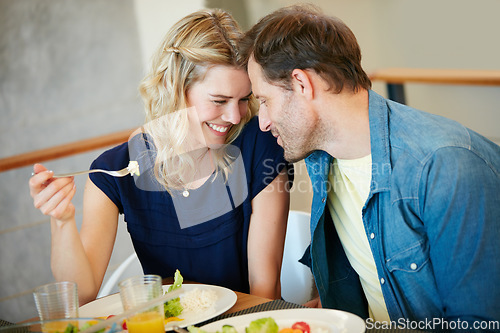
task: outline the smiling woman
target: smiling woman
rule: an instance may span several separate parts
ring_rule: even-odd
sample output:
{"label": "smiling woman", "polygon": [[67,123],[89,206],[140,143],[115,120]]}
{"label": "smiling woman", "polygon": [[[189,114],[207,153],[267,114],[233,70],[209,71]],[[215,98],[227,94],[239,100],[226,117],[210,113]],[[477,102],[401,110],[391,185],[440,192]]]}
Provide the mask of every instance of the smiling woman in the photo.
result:
{"label": "smiling woman", "polygon": [[[207,150],[197,150],[212,144],[227,144],[233,141],[247,122],[256,114],[255,102],[250,96],[251,91],[250,82],[238,50],[238,42],[242,35],[236,22],[226,12],[218,12],[225,14],[205,17],[197,15],[189,15],[175,24],[166,35],[154,55],[150,72],[141,84],[140,91],[146,106],[146,120],[152,124],[148,129],[157,147],[169,147],[169,150],[158,149],[155,165],[155,176],[167,190],[183,187],[197,178],[207,178],[207,171],[195,174],[192,167],[196,163],[204,164],[194,159],[199,158],[212,159],[207,163],[214,166],[215,170],[225,170],[229,162],[224,154],[206,154]],[[195,107],[191,112],[178,112],[190,107]],[[167,164],[163,162],[169,159],[174,162]],[[158,122],[158,118],[164,118],[162,122]]]}
{"label": "smiling woman", "polygon": [[139,86],[146,112],[146,124],[134,133],[128,142],[106,151],[92,163],[91,168],[114,170],[125,167],[131,159],[139,163],[140,176],[116,178],[103,174],[92,174],[87,182],[84,196],[83,221],[80,234],[76,227],[74,206],[70,203],[75,191],[73,178],[52,178],[53,174],[40,165],[35,165],[35,174],[30,181],[30,189],[36,207],[52,218],[52,270],[57,280],[77,281],[82,304],[96,298],[113,249],[119,214],[123,214],[135,249],[145,273],[171,277],[178,268],[187,280],[216,285],[269,298],[280,298],[280,272],[289,202],[287,166],[282,151],[271,134],[260,132],[249,79],[239,55],[239,43],[242,33],[230,15],[222,10],[201,10],[180,20],[168,32],[154,56],[150,72]]}

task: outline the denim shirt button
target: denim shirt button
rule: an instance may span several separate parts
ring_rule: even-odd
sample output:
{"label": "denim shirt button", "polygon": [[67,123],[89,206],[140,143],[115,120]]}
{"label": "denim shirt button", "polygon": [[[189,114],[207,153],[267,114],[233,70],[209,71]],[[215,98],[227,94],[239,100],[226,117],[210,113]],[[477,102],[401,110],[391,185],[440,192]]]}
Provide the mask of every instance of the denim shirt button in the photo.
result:
{"label": "denim shirt button", "polygon": [[416,263],[412,263],[410,266],[410,267],[412,270],[416,270],[418,266],[417,265]]}
{"label": "denim shirt button", "polygon": [[385,280],[386,279],[382,278],[381,277],[380,282],[382,285],[385,284]]}
{"label": "denim shirt button", "polygon": [[371,233],[370,236],[371,239],[374,239],[375,238],[375,234],[373,233]]}
{"label": "denim shirt button", "polygon": [[325,197],[324,198],[323,197],[321,201],[323,202],[321,203],[325,203],[326,199]]}

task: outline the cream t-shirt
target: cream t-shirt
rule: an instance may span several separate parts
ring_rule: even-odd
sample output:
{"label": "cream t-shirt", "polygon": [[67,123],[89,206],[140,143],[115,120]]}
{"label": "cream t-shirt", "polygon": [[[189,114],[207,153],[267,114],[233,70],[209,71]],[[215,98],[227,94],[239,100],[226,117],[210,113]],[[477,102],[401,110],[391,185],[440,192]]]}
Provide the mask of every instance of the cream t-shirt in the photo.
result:
{"label": "cream t-shirt", "polygon": [[368,301],[370,317],[377,321],[390,321],[383,296],[373,256],[368,241],[362,219],[362,209],[368,197],[371,180],[371,154],[362,158],[351,160],[343,160],[335,159],[329,175],[329,181],[331,186],[328,196],[328,207],[341,242],[348,259],[354,269],[359,275],[362,287]]}

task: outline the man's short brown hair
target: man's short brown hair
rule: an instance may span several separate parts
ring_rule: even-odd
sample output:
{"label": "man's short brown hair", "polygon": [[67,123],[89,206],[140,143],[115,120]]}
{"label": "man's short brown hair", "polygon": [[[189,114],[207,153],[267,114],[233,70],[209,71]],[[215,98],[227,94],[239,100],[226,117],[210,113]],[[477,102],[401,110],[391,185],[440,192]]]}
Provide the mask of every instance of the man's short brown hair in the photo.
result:
{"label": "man's short brown hair", "polygon": [[286,89],[291,89],[291,74],[294,69],[312,69],[330,84],[330,89],[337,94],[345,88],[355,91],[361,88],[371,89],[371,82],[361,66],[361,52],[354,34],[340,19],[323,14],[318,8],[311,5],[295,5],[280,9],[264,17],[247,32],[242,42],[242,52],[247,62],[252,55],[256,62],[262,67],[265,78],[270,83],[279,85]]}

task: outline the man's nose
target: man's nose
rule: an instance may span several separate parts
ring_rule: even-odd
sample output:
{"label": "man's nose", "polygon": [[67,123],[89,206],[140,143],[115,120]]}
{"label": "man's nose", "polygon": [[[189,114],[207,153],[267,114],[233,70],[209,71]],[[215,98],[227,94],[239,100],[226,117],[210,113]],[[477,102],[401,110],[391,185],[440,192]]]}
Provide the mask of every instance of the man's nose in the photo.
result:
{"label": "man's nose", "polygon": [[262,131],[266,132],[270,130],[271,126],[271,121],[265,108],[260,107],[258,115],[259,119],[259,126],[261,130]]}
{"label": "man's nose", "polygon": [[237,104],[230,104],[226,109],[221,117],[223,121],[229,122],[233,124],[238,124],[241,120],[241,113],[240,106]]}

